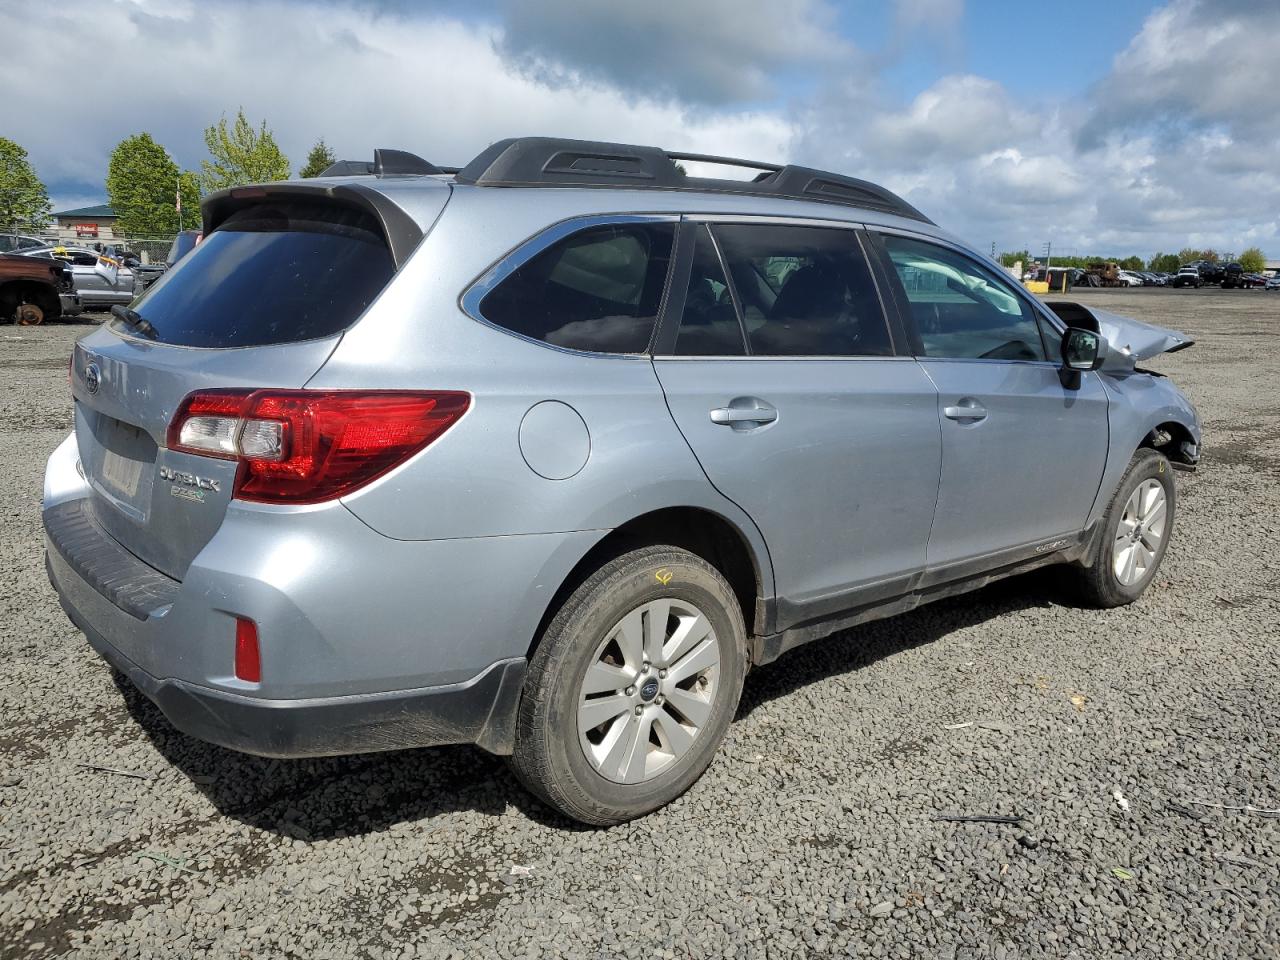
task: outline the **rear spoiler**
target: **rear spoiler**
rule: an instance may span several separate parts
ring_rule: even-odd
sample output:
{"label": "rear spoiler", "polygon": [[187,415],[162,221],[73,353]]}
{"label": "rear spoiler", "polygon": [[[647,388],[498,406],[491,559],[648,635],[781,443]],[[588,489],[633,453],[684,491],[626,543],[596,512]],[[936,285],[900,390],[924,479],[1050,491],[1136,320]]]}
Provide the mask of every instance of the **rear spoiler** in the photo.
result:
{"label": "rear spoiler", "polygon": [[372,216],[379,225],[397,268],[401,267],[425,235],[416,221],[399,206],[383,194],[362,184],[316,182],[289,182],[230,188],[207,195],[201,203],[203,234],[207,237],[237,211],[256,204],[275,199],[324,200],[362,211]]}

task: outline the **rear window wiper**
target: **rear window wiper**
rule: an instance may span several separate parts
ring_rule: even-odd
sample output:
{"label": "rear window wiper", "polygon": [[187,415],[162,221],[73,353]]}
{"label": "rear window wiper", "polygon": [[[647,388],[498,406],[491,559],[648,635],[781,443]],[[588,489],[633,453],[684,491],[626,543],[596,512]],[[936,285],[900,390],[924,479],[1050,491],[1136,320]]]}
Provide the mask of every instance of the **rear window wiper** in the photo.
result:
{"label": "rear window wiper", "polygon": [[135,311],[128,307],[120,304],[112,305],[110,310],[111,314],[142,335],[154,340],[158,335],[152,324]]}

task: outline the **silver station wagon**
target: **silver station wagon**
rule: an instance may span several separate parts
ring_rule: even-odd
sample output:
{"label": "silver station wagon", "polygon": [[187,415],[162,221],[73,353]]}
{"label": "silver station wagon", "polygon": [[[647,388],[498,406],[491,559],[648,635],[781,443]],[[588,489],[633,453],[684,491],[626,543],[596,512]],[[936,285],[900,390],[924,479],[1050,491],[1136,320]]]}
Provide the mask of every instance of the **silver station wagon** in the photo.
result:
{"label": "silver station wagon", "polygon": [[[342,162],[320,179],[235,188],[204,200],[204,241],[132,304],[78,343],[71,363],[76,429],[48,462],[43,509],[49,575],[69,615],[96,651],[153,700],[180,731],[239,751],[288,758],[469,742],[504,756],[531,791],[571,818],[606,826],[653,811],[688,789],[708,766],[735,712],[746,672],[800,644],[1043,564],[1068,564],[1090,605],[1132,603],[1150,583],[1172,537],[1176,498],[1172,472],[1197,463],[1201,431],[1195,410],[1168,379],[1137,367],[1144,358],[1191,344],[1185,336],[1070,303],[1043,303],[887,189],[835,173],[605,143],[524,137],[495,143],[462,169],[442,169],[406,152],[378,150],[373,163]],[[754,180],[687,176],[683,164],[745,166]]]}

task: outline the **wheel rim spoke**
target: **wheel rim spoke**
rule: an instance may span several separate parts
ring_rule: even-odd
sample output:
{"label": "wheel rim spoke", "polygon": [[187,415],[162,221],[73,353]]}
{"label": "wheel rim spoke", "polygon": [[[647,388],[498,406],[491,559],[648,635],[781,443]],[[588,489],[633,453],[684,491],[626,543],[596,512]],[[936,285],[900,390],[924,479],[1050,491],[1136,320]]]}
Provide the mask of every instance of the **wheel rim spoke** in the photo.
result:
{"label": "wheel rim spoke", "polygon": [[634,672],[639,670],[644,658],[644,609],[640,608],[631,612],[620,622],[615,631],[615,638],[625,659],[625,666]]}
{"label": "wheel rim spoke", "polygon": [[694,742],[697,730],[691,730],[679,721],[667,710],[663,710],[654,718],[654,726],[665,749],[676,758],[682,756]]}
{"label": "wheel rim spoke", "polygon": [[633,741],[633,729],[637,719],[632,712],[615,721],[597,750],[598,759],[597,766],[604,774],[612,779],[619,779],[629,757],[628,751]]}
{"label": "wheel rim spoke", "polygon": [[709,637],[696,646],[677,663],[668,669],[668,679],[675,685],[679,684],[718,662],[718,647],[714,639]]}
{"label": "wheel rim spoke", "polygon": [[1153,506],[1150,512],[1144,521],[1147,530],[1153,532],[1158,536],[1162,533],[1165,519],[1167,502],[1165,497],[1161,496]]}
{"label": "wheel rim spoke", "polygon": [[629,726],[627,739],[628,743],[621,767],[618,772],[622,780],[627,783],[637,783],[645,778],[651,743],[649,736],[654,718],[652,712],[646,712],[641,716],[632,718],[633,722]]}
{"label": "wheel rim spoke", "polygon": [[582,691],[584,695],[592,695],[609,692],[620,692],[631,683],[632,674],[622,667],[601,661],[597,662],[591,665],[583,682]]}
{"label": "wheel rim spoke", "polygon": [[630,698],[621,694],[588,700],[579,707],[579,728],[582,733],[593,730],[624,713],[628,713],[633,709]]}
{"label": "wheel rim spoke", "polygon": [[710,702],[691,692],[677,688],[672,690],[667,699],[668,704],[672,706],[695,728],[701,728],[706,722],[710,715],[712,706]]}
{"label": "wheel rim spoke", "polygon": [[711,631],[711,625],[705,616],[700,614],[696,616],[685,616],[680,618],[679,625],[664,646],[661,659],[666,663],[676,663],[699,642],[706,638]]}
{"label": "wheel rim spoke", "polygon": [[661,599],[650,602],[644,609],[644,659],[650,663],[659,663],[662,659],[662,650],[667,637],[667,629],[671,608],[671,600]]}
{"label": "wheel rim spoke", "polygon": [[691,604],[674,596],[648,601],[626,614],[601,640],[579,683],[577,722],[582,751],[593,768],[610,781],[626,784],[639,783],[656,776],[689,752],[710,720],[719,692],[720,646],[709,618]]}
{"label": "wheel rim spoke", "polygon": [[1137,551],[1136,546],[1131,546],[1127,551],[1121,580],[1127,584],[1133,582],[1136,563],[1136,559]]}

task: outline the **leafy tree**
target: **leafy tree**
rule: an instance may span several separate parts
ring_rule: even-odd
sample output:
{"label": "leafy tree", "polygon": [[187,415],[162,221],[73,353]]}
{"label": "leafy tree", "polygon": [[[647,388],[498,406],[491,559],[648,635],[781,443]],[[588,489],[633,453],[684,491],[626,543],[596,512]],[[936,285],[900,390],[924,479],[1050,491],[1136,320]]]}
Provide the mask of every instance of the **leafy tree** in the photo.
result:
{"label": "leafy tree", "polygon": [[183,173],[164,148],[145,132],[125,138],[113,150],[109,163],[106,184],[109,203],[119,218],[116,227],[121,234],[134,237],[156,237],[173,234],[178,230],[180,218],[176,205],[177,195],[181,196],[183,219],[189,223],[198,217],[199,191],[195,176],[192,172]]}
{"label": "leafy tree", "polygon": [[306,163],[299,172],[299,176],[303,178],[310,178],[319,176],[330,166],[337,161],[337,156],[321,137],[309,151]]}
{"label": "leafy tree", "polygon": [[257,130],[250,125],[241,107],[233,125],[229,127],[225,115],[214,125],[206,129],[204,136],[206,145],[213,159],[202,161],[201,183],[207,191],[213,191],[243,184],[287,179],[290,174],[289,162],[276,143],[264,120]]}
{"label": "leafy tree", "polygon": [[1020,260],[1025,269],[1032,261],[1030,253],[1026,250],[1021,251],[1005,252],[1000,254],[998,259],[1001,264],[1006,267],[1012,267]]}
{"label": "leafy tree", "polygon": [[1166,254],[1158,251],[1152,258],[1149,264],[1150,269],[1157,272],[1170,273],[1176,273],[1182,262],[1177,254]]}
{"label": "leafy tree", "polygon": [[1145,269],[1145,265],[1143,259],[1138,256],[1131,256],[1118,261],[1118,266],[1125,270],[1136,271]]}
{"label": "leafy tree", "polygon": [[1245,271],[1250,272],[1259,273],[1266,269],[1266,259],[1263,251],[1256,247],[1250,247],[1242,252],[1239,258],[1239,262]]}
{"label": "leafy tree", "polygon": [[35,229],[40,227],[50,218],[51,206],[46,187],[37,176],[28,159],[27,151],[13,141],[0,136],[0,230],[19,229]]}

